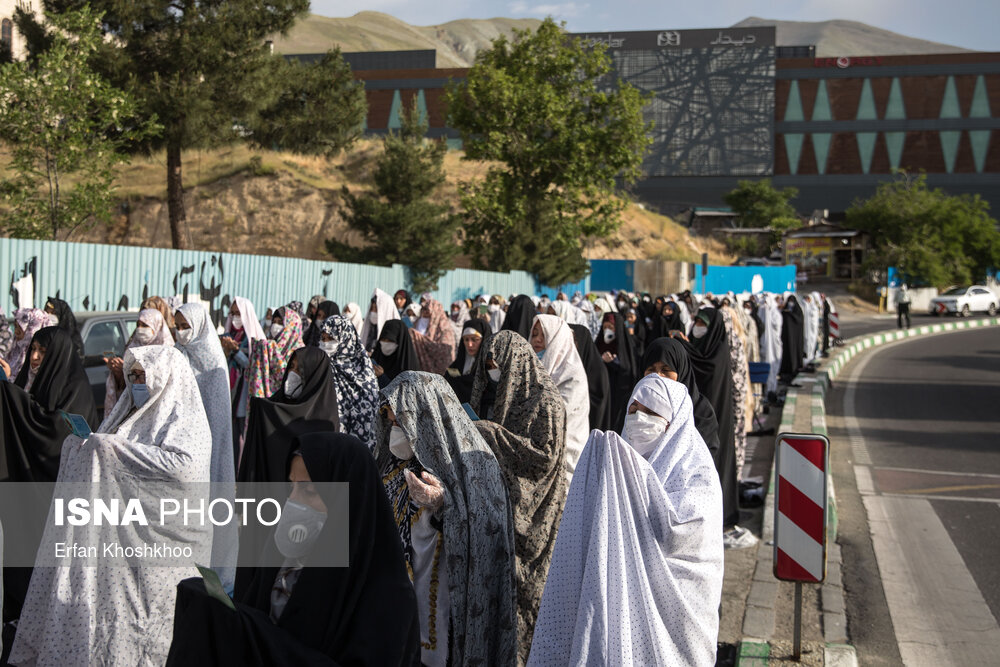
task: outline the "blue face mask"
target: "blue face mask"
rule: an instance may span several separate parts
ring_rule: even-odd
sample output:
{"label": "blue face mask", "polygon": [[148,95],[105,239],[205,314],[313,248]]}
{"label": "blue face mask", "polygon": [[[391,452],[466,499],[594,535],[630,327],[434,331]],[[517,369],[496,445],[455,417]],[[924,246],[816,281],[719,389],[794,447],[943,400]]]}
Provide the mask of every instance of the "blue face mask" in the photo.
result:
{"label": "blue face mask", "polygon": [[142,407],[150,398],[149,390],[146,384],[136,383],[132,385],[132,396],[134,405],[138,408]]}
{"label": "blue face mask", "polygon": [[542,350],[535,353],[540,362],[543,358],[545,354],[545,349]]}

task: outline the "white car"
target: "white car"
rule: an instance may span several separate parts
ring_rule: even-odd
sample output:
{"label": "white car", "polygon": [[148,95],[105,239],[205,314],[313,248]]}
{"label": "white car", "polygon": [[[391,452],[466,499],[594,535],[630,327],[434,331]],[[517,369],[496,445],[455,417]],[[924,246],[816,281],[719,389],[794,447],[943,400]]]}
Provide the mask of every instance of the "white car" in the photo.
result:
{"label": "white car", "polygon": [[1000,301],[996,295],[986,287],[976,285],[968,287],[955,287],[932,299],[930,303],[930,314],[938,316],[948,314],[965,317],[974,312],[987,312],[990,316],[994,316],[1000,308]]}

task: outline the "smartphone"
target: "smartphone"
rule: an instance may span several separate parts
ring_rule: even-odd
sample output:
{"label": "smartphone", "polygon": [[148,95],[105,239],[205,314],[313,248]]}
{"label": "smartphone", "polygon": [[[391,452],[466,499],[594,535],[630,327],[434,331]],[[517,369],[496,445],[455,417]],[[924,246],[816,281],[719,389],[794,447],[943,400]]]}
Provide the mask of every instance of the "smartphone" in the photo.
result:
{"label": "smartphone", "polygon": [[479,305],[478,310],[479,314],[482,315],[488,314],[489,310],[488,305]]}
{"label": "smartphone", "polygon": [[478,421],[479,419],[478,415],[475,412],[469,403],[462,403],[462,406],[465,410],[467,414],[472,421]]}

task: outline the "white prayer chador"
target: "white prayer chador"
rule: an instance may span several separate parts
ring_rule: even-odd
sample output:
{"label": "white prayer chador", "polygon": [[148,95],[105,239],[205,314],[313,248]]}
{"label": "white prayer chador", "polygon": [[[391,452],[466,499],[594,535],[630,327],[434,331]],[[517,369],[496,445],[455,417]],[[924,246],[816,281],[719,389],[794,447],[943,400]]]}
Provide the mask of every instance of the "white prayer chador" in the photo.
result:
{"label": "white prayer chador", "polygon": [[[49,518],[21,616],[10,660],[11,664],[60,667],[103,665],[164,665],[171,644],[177,584],[184,579],[199,576],[194,563],[205,563],[211,552],[211,524],[171,522],[164,530],[159,523],[159,499],[182,490],[192,499],[209,476],[212,444],[211,433],[194,376],[184,356],[173,347],[145,346],[127,350],[124,361],[126,377],[137,362],[145,372],[150,397],[142,407],[134,409],[131,383],[98,430],[85,440],[70,435],[63,444],[56,495],[82,485],[99,498],[140,499],[149,524],[58,526]],[[85,545],[117,544],[126,549],[159,543],[190,545],[193,557],[176,566],[116,566],[97,558],[75,558],[62,567],[44,567],[55,543]]]}
{"label": "white prayer chador", "polygon": [[[235,469],[232,440],[232,409],[227,360],[205,306],[199,303],[187,303],[177,309],[191,326],[191,338],[186,344],[178,339],[177,348],[188,360],[197,382],[212,434],[212,451],[210,473],[213,500],[221,498],[232,504],[235,498]],[[214,527],[211,567],[218,573],[225,589],[231,591],[235,582],[235,571],[238,554],[238,531],[235,523]]]}
{"label": "white prayer chador", "polygon": [[804,338],[804,347],[803,354],[805,363],[812,362],[815,358],[815,353],[817,345],[819,329],[819,318],[821,310],[818,306],[818,296],[815,292],[809,295],[809,301],[802,299]]}
{"label": "white prayer chador", "polygon": [[567,323],[555,315],[538,315],[535,319],[541,326],[547,344],[541,362],[555,384],[566,407],[566,444],[565,467],[567,471],[567,480],[571,481],[577,462],[586,443],[589,432],[590,418],[590,397],[587,375],[575,343],[575,338]]}
{"label": "white prayer chador", "polygon": [[762,317],[764,329],[761,341],[760,355],[762,360],[769,363],[770,369],[766,388],[769,393],[777,390],[777,379],[781,364],[782,354],[782,343],[781,339],[782,327],[782,317],[773,295],[764,293],[762,302],[757,313]]}
{"label": "white prayer chador", "polygon": [[647,460],[614,432],[593,431],[580,460],[566,501],[527,665],[645,665],[710,666],[715,664],[723,574],[722,511],[721,486],[709,452],[694,425],[691,400],[684,385],[658,376],[648,376],[639,381],[631,397],[671,422]]}
{"label": "white prayer chador", "polygon": [[392,296],[377,287],[372,294],[376,304],[377,322],[373,324],[370,318],[370,304],[364,311],[364,322],[361,332],[361,344],[370,350],[378,341],[378,337],[387,321],[401,319]]}

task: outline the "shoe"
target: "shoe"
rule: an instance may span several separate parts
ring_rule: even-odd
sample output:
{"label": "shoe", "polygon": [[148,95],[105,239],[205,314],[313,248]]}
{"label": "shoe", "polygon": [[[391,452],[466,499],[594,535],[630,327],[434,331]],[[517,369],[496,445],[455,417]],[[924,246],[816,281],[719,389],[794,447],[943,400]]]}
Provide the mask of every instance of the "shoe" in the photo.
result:
{"label": "shoe", "polygon": [[748,530],[737,525],[730,529],[724,532],[723,539],[725,550],[736,549],[742,549],[751,547],[757,544],[758,538]]}

